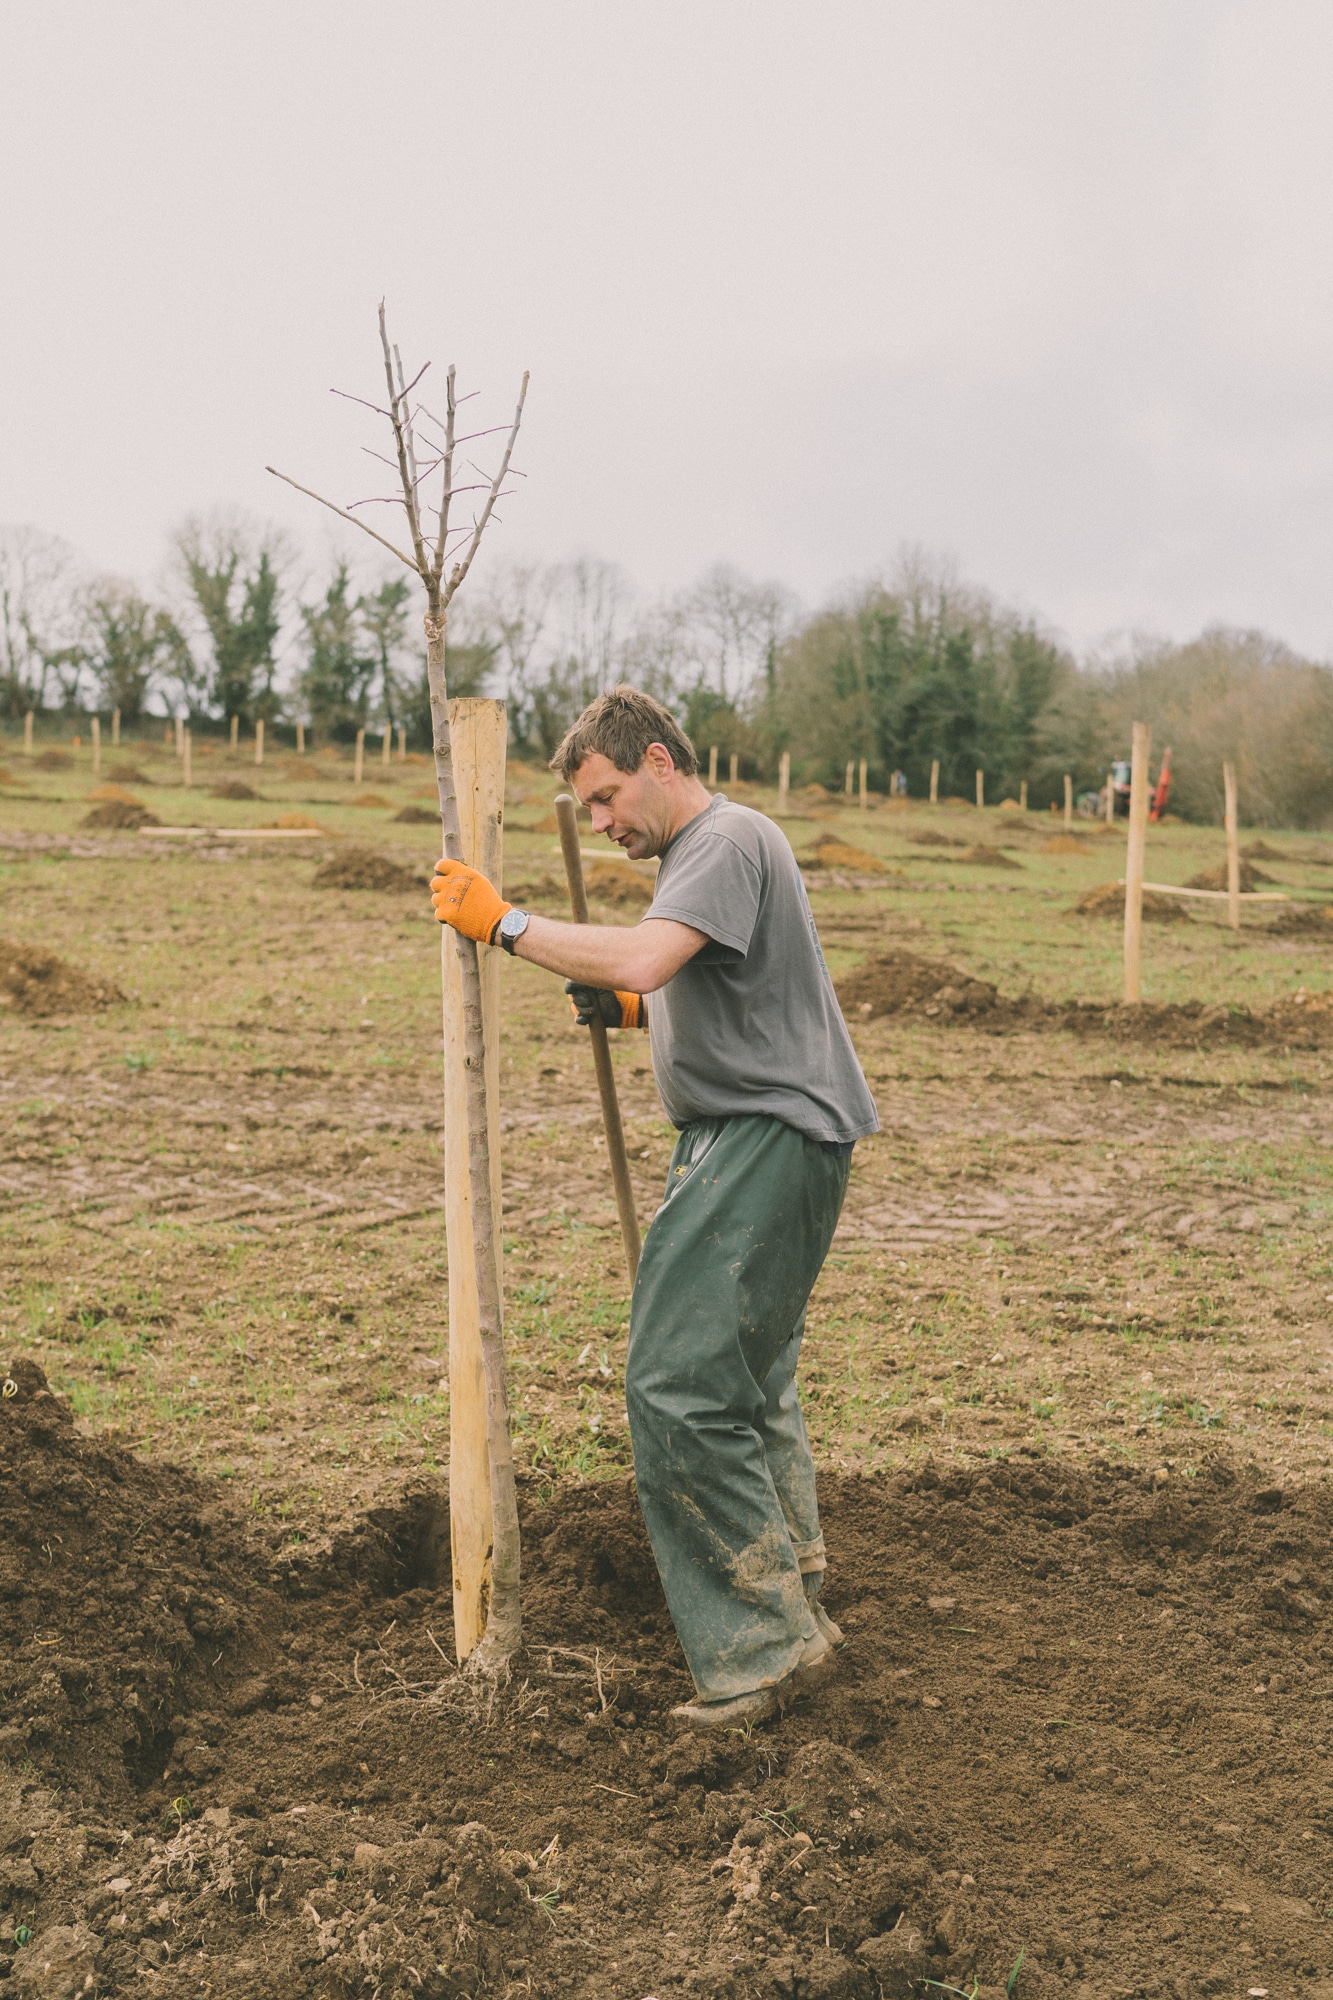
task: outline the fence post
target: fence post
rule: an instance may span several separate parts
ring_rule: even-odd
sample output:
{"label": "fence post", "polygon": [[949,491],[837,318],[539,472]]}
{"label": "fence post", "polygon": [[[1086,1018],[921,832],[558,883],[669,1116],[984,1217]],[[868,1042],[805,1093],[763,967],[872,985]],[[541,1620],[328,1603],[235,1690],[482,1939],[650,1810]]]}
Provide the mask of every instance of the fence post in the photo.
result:
{"label": "fence post", "polygon": [[1027,811],[1028,780],[1024,779],[1020,781],[1019,796],[1020,810]]}
{"label": "fence post", "polygon": [[256,722],[255,761],[256,766],[262,766],[264,759],[264,747],[265,725],[264,720],[261,716]]}
{"label": "fence post", "polygon": [[94,775],[100,774],[101,764],[101,740],[100,717],[94,714],[91,719],[92,747],[92,768]]}
{"label": "fence post", "polygon": [[359,728],[356,735],[354,759],[354,783],[358,788],[362,783],[363,775],[365,728]]}
{"label": "fence post", "polygon": [[789,784],[790,776],[790,751],[783,751],[780,758],[779,781],[778,812],[780,816],[786,816],[788,809]]}
{"label": "fence post", "polygon": [[984,772],[979,768],[976,772],[976,804],[979,809],[984,808]]}
{"label": "fence post", "polygon": [[392,730],[391,725],[386,724],[382,740],[382,766],[387,769],[390,763],[391,755]]}
{"label": "fence post", "polygon": [[230,749],[233,754],[238,750],[239,729],[239,714],[233,714],[230,719]]}
{"label": "fence post", "polygon": [[174,718],[174,747],[175,753],[179,758],[183,753],[183,734],[184,726],[183,719],[178,713]]}
{"label": "fence post", "polygon": [[1237,805],[1237,782],[1234,762],[1226,761],[1223,766],[1225,795],[1225,824],[1227,855],[1228,920],[1233,932],[1240,929],[1240,860],[1238,846]]}
{"label": "fence post", "polygon": [[1140,952],[1143,886],[1148,806],[1148,766],[1151,732],[1149,725],[1136,722],[1133,726],[1129,831],[1127,856],[1124,931],[1124,1002],[1137,1005],[1140,999]]}
{"label": "fence post", "polygon": [[1064,775],[1064,828],[1067,833],[1072,832],[1073,804],[1072,778],[1069,773]]}
{"label": "fence post", "polygon": [[305,729],[303,721],[298,721],[296,725],[296,746],[298,755],[305,755]]}
{"label": "fence post", "polygon": [[866,810],[868,805],[867,788],[867,760],[863,758],[859,762],[859,806],[862,811]]}
{"label": "fence post", "polygon": [[708,777],[707,781],[710,788],[715,788],[717,783],[717,775],[718,753],[716,744],[709,747],[708,772]]}
{"label": "fence post", "polygon": [[29,710],[25,713],[24,728],[24,757],[31,757],[33,753],[33,724],[34,720],[33,711]]}
{"label": "fence post", "polygon": [[191,731],[187,726],[183,732],[182,765],[182,783],[184,788],[190,788],[192,784],[191,739]]}
{"label": "fence post", "polygon": [[117,707],[112,710],[112,748],[118,747],[120,743],[121,710]]}
{"label": "fence post", "polygon": [[729,764],[729,782],[734,787],[738,781],[738,775],[739,757],[738,753],[733,751],[730,755]]}
{"label": "fence post", "polygon": [[1114,767],[1108,767],[1106,786],[1105,821],[1108,826],[1114,825],[1115,804]]}
{"label": "fence post", "polygon": [[[465,1058],[461,977],[454,939],[447,927],[442,933],[445,1123],[445,1216],[448,1264],[450,1432],[449,1492],[456,1653],[461,1662],[473,1652],[485,1629],[492,1527],[488,1436],[469,1178]],[[500,701],[475,698],[450,701],[450,727],[463,856],[498,888],[501,883],[506,730],[505,707]],[[501,1210],[499,1095],[499,1003],[502,954],[497,950],[482,954],[481,976],[492,1201],[497,1218]],[[501,1231],[495,1233],[497,1278],[500,1282]]]}
{"label": "fence post", "polygon": [[406,755],[406,726],[401,723],[398,727],[398,761],[405,761]]}
{"label": "fence post", "polygon": [[846,765],[844,794],[849,801],[852,797],[855,789],[855,781],[854,777],[855,765],[853,760],[849,759]]}

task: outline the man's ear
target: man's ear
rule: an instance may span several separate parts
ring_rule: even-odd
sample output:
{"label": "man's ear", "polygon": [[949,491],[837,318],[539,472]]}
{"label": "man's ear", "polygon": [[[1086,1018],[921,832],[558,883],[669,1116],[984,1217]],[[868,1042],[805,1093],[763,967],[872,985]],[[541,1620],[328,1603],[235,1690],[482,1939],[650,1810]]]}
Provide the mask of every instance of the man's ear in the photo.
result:
{"label": "man's ear", "polygon": [[659,781],[665,783],[674,775],[676,767],[668,749],[661,743],[653,742],[648,745],[644,754],[644,761],[649,764]]}

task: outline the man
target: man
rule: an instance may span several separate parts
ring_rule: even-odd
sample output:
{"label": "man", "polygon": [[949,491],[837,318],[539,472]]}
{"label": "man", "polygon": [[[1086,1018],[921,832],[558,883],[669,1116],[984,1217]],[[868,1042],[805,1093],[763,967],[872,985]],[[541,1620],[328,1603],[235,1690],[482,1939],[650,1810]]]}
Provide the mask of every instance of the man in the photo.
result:
{"label": "man", "polygon": [[767,817],[704,789],[691,744],[667,710],[624,685],[594,700],[567,735],[552,764],[591,812],[592,824],[633,858],[662,857],[652,904],[637,927],[577,926],[512,909],[476,870],[441,861],[431,888],[437,916],[465,933],[565,976],[580,1020],[649,1028],[653,1068],[666,1111],[679,1130],[664,1201],[647,1233],[632,1302],[626,1389],[638,1492],[671,1613],[698,1691],[675,1715],[697,1728],[732,1728],[764,1718],[832,1665],[841,1634],[817,1602],[825,1561],[812,1460],[794,1381],[807,1301],[839,1220],[855,1140],[878,1129],[876,1110],[837,1005],[798,868],[786,839]]}

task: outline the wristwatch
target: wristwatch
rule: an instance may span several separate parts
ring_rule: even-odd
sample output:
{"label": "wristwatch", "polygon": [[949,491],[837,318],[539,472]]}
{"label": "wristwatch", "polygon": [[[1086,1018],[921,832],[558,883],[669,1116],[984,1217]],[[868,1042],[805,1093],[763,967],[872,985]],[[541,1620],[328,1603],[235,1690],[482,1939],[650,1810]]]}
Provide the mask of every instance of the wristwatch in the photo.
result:
{"label": "wristwatch", "polygon": [[509,955],[513,955],[517,939],[523,935],[529,924],[529,912],[512,907],[500,920],[496,928],[495,939]]}

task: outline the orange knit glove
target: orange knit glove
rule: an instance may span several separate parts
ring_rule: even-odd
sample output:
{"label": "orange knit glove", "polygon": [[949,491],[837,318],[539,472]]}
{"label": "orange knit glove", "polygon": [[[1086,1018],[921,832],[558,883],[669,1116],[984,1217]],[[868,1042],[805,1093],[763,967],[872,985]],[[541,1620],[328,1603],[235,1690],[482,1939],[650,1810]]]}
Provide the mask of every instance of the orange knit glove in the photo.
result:
{"label": "orange knit glove", "polygon": [[461,862],[443,859],[436,866],[431,885],[432,902],[438,919],[479,943],[492,943],[501,920],[513,906],[502,898],[483,874]]}
{"label": "orange knit glove", "polygon": [[632,993],[593,988],[581,982],[566,982],[565,990],[570,999],[571,1009],[578,1024],[588,1026],[594,1018],[600,1018],[608,1028],[639,1028],[647,1025],[642,996]]}

